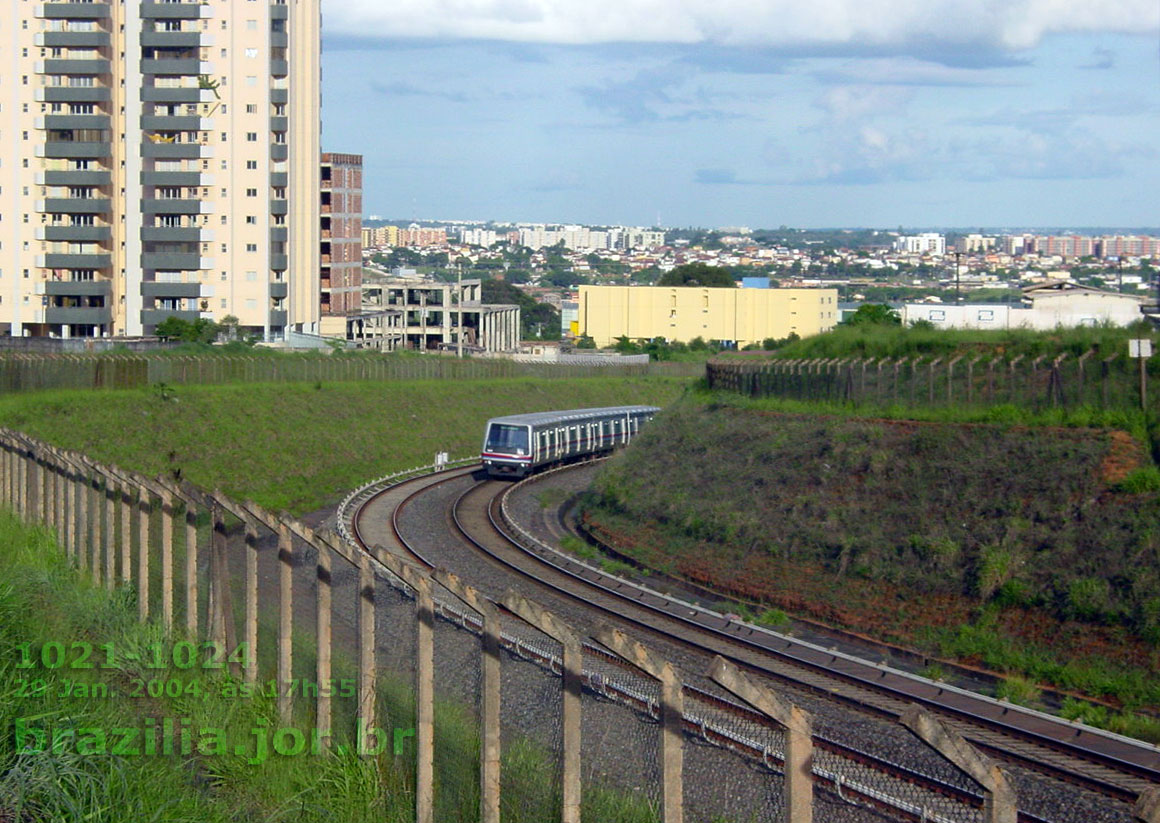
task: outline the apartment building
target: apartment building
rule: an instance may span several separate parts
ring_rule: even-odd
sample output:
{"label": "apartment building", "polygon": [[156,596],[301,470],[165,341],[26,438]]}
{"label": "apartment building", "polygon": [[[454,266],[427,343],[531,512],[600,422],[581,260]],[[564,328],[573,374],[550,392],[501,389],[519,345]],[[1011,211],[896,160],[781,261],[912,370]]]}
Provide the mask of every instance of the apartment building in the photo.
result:
{"label": "apartment building", "polygon": [[321,311],[323,325],[327,325],[327,317],[344,316],[359,313],[362,300],[362,155],[325,153],[322,157],[321,180],[321,285]]}
{"label": "apartment building", "polygon": [[0,11],[0,334],[59,338],[149,334],[169,315],[188,320],[236,317],[243,330],[277,340],[289,329],[316,333],[320,314],[319,239],[320,26],[319,0],[206,0],[202,2],[38,2],[1,0]]}

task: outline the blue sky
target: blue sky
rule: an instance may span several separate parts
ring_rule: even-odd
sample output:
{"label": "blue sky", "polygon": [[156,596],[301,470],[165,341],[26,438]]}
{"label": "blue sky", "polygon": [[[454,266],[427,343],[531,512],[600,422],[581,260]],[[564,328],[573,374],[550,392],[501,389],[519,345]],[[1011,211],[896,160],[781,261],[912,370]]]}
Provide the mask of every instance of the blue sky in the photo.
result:
{"label": "blue sky", "polygon": [[1160,3],[1150,0],[820,0],[807,4],[777,0],[483,0],[324,0],[323,148],[365,155],[365,211],[389,217],[683,226],[1057,227],[1160,226]]}

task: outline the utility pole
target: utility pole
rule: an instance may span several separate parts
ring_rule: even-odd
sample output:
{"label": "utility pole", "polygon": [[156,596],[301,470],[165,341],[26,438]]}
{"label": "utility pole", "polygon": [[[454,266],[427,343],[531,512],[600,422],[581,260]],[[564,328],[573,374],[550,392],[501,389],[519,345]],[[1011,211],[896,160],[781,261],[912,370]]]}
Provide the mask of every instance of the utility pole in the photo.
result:
{"label": "utility pole", "polygon": [[464,331],[462,301],[462,275],[463,265],[460,261],[457,266],[457,286],[455,300],[457,308],[458,320],[457,347],[457,357],[463,359],[463,337]]}
{"label": "utility pole", "polygon": [[955,286],[956,304],[961,302],[960,283],[960,264],[961,252],[956,250],[953,253],[955,257]]}

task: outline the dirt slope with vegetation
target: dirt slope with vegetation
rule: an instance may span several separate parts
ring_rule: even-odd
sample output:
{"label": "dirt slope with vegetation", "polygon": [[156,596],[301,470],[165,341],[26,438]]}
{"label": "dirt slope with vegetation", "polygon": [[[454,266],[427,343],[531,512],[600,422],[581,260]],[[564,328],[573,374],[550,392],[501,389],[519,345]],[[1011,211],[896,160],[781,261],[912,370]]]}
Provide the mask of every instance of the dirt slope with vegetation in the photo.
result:
{"label": "dirt slope with vegetation", "polygon": [[710,396],[680,401],[647,427],[635,443],[601,470],[583,514],[592,529],[639,562],[763,604],[1067,688],[1138,704],[1160,705],[1160,685],[1150,673],[1160,665],[1160,499],[1155,489],[1156,470],[1145,446],[1122,431],[922,422],[779,413],[719,404]]}

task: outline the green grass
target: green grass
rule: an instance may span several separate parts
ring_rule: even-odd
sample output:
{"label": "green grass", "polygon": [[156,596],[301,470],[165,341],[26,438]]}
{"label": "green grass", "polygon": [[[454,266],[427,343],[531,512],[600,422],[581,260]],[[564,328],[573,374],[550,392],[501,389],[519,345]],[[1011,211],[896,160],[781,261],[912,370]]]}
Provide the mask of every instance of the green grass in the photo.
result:
{"label": "green grass", "polygon": [[839,326],[827,333],[806,338],[784,345],[775,353],[778,358],[886,357],[943,356],[958,353],[1009,358],[1021,355],[1028,357],[1066,353],[1074,357],[1095,348],[1101,352],[1127,354],[1127,339],[1151,335],[1151,328],[1145,324],[1125,328],[1111,327],[1080,327],[1043,331],[1020,329],[987,331],[978,330],[929,329],[870,324],[855,326]]}
{"label": "green grass", "polygon": [[684,391],[688,379],[606,377],[544,381],[526,378],[450,381],[367,382],[186,386],[106,391],[58,391],[0,396],[0,423],[46,441],[146,475],[176,474],[208,490],[219,489],[236,500],[250,499],[274,511],[285,510],[298,515],[321,508],[362,483],[386,474],[431,463],[436,452],[448,451],[453,458],[478,454],[485,420],[496,415],[565,408],[643,403],[666,405]]}
{"label": "green grass", "polygon": [[[123,820],[204,823],[249,820],[262,823],[291,820],[306,823],[406,823],[414,818],[413,765],[407,756],[396,757],[389,744],[376,756],[357,756],[348,737],[337,731],[331,752],[285,757],[269,751],[269,758],[257,763],[250,729],[280,726],[272,697],[230,697],[223,691],[234,679],[199,669],[150,669],[141,662],[128,662],[130,653],[145,655],[151,643],[171,644],[157,624],[139,624],[131,587],[109,592],[93,586],[66,565],[61,549],[44,529],[24,527],[6,512],[0,512],[0,564],[7,574],[0,586],[0,819],[63,821],[67,823],[119,823]],[[462,706],[441,700],[436,705],[436,814],[441,823],[470,823],[477,819],[479,730]],[[504,755],[504,819],[516,823],[539,823],[558,815],[559,791],[543,778],[552,771],[554,755],[533,741],[509,740]],[[174,735],[174,751],[146,755],[143,733],[137,737],[139,755],[85,752],[94,738],[89,729],[148,728],[153,717],[160,728],[164,716],[191,730],[191,752],[180,753],[180,731]],[[20,644],[27,644],[33,659],[49,642],[114,644],[121,664],[113,668],[21,667]],[[640,823],[655,823],[659,816],[648,801],[594,783],[586,787],[585,812],[587,819]],[[411,687],[386,676],[379,681],[379,717],[393,727],[412,723]],[[162,698],[130,697],[134,677],[180,680],[192,686],[180,696]],[[65,680],[108,686],[109,697],[61,696]],[[196,751],[206,728],[225,730],[226,744],[221,751]],[[336,700],[335,729],[350,728],[352,701]],[[298,706],[302,715],[289,725],[302,731],[310,729],[310,707]],[[350,669],[349,662],[335,655],[335,676]],[[25,729],[23,750],[17,750],[17,728]],[[34,733],[45,731],[44,746]]]}

